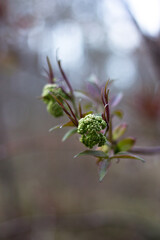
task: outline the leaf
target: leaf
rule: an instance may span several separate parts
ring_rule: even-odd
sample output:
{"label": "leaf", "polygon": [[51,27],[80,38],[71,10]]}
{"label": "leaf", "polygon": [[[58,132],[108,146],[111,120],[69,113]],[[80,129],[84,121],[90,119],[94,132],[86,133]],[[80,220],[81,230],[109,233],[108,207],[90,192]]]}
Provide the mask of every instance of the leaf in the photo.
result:
{"label": "leaf", "polygon": [[79,157],[77,156],[88,155],[95,157],[104,158],[108,158],[108,155],[102,151],[90,150],[86,150],[82,152],[81,152],[74,156],[74,158]]}
{"label": "leaf", "polygon": [[115,152],[117,153],[118,152],[127,151],[131,149],[135,143],[136,140],[134,139],[136,138],[130,137],[127,138],[122,140],[118,142],[117,146],[116,144]]}
{"label": "leaf", "polygon": [[63,142],[71,136],[76,133],[77,133],[77,128],[73,128],[75,129],[72,129],[68,131],[67,132],[64,136],[63,135],[62,142]]}
{"label": "leaf", "polygon": [[120,110],[117,110],[113,111],[112,115],[114,115],[121,119],[123,118],[123,112]]}
{"label": "leaf", "polygon": [[101,182],[107,173],[108,170],[111,164],[112,163],[108,160],[110,159],[105,159],[99,162],[99,181]]}
{"label": "leaf", "polygon": [[124,94],[120,93],[118,94],[112,99],[111,103],[111,107],[113,107],[117,106],[120,102],[123,96],[123,95]]}
{"label": "leaf", "polygon": [[70,127],[75,126],[72,121],[70,121],[66,123],[60,126],[64,127]]}
{"label": "leaf", "polygon": [[123,152],[119,153],[109,158],[111,159],[118,158],[119,159],[123,158],[124,159],[134,159],[139,160],[143,162],[144,162],[146,161],[142,158],[136,155],[126,152]]}
{"label": "leaf", "polygon": [[75,126],[72,121],[70,121],[64,124],[57,125],[49,129],[49,132],[51,132],[59,128],[67,127],[71,127]]}
{"label": "leaf", "polygon": [[84,117],[88,115],[93,113],[93,111],[88,111],[90,112],[87,112],[83,114],[82,113],[82,117]]}
{"label": "leaf", "polygon": [[93,104],[90,102],[88,102],[83,105],[83,109],[87,110],[86,111],[92,108]]}
{"label": "leaf", "polygon": [[113,130],[113,139],[114,141],[118,139],[126,132],[127,128],[127,124],[125,123],[123,123],[119,125]]}
{"label": "leaf", "polygon": [[109,150],[110,149],[108,145],[104,145],[100,147],[97,147],[97,150],[104,151],[102,152],[107,153]]}
{"label": "leaf", "polygon": [[61,125],[57,125],[49,129],[49,132],[51,132],[61,127]]}
{"label": "leaf", "polygon": [[76,98],[80,98],[84,99],[88,101],[92,101],[92,100],[88,95],[88,93],[83,91],[77,90],[75,90],[74,93]]}

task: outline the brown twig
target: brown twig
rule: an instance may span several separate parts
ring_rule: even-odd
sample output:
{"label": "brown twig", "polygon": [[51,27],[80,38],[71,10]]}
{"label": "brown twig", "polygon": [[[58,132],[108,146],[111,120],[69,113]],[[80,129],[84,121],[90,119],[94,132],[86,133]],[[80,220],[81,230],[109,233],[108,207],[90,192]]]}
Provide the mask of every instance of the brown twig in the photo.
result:
{"label": "brown twig", "polygon": [[57,61],[59,68],[64,80],[65,80],[65,81],[67,85],[70,90],[71,95],[73,96],[73,90],[71,85],[65,73],[62,68],[61,63],[61,61],[57,59]]}
{"label": "brown twig", "polygon": [[49,70],[49,73],[46,71],[47,72],[49,77],[50,83],[54,83],[54,75],[52,67],[48,56],[47,55],[47,59],[46,57]]}
{"label": "brown twig", "polygon": [[51,95],[55,100],[61,107],[64,112],[65,112],[68,117],[73,123],[77,128],[78,125],[77,119],[75,119],[73,115],[73,118],[71,115],[67,110],[61,101],[55,96],[50,92]]}
{"label": "brown twig", "polygon": [[121,0],[122,3],[124,8],[130,17],[132,21],[138,32],[142,38],[145,44],[146,48],[147,49],[153,63],[153,67],[157,76],[158,81],[160,78],[160,70],[159,66],[160,62],[160,48],[159,39],[154,38],[144,33],[141,28],[139,24],[131,10],[129,6],[129,5],[126,0]]}

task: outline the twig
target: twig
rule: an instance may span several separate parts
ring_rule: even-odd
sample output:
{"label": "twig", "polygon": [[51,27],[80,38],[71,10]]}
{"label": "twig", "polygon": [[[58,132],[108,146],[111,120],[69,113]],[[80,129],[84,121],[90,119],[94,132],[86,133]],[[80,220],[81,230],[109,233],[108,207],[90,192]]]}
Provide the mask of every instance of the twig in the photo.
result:
{"label": "twig", "polygon": [[145,155],[152,155],[160,153],[160,146],[156,146],[154,147],[136,147],[132,148],[133,149],[129,151],[132,153],[133,153]]}
{"label": "twig", "polygon": [[52,67],[48,56],[47,56],[46,60],[47,58],[47,62],[49,70],[48,76],[49,76],[50,83],[54,83],[54,82],[53,78],[54,80],[54,75]]}
{"label": "twig", "polygon": [[61,63],[61,61],[57,59],[57,61],[59,68],[64,80],[65,80],[65,81],[67,85],[70,90],[71,96],[73,96],[73,90],[71,85],[65,73],[62,68]]}

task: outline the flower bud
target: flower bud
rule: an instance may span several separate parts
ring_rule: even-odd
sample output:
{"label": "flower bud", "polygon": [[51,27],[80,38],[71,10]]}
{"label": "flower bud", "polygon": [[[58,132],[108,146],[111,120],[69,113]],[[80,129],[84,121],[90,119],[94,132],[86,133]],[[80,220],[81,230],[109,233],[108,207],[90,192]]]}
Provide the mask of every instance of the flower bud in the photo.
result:
{"label": "flower bud", "polygon": [[56,102],[54,102],[50,101],[47,105],[47,111],[52,115],[55,117],[58,117],[63,116],[63,111],[59,104]]}
{"label": "flower bud", "polygon": [[94,148],[92,147],[98,144],[99,147],[104,145],[106,141],[106,138],[100,131],[106,127],[107,125],[105,121],[103,120],[101,116],[95,116],[94,114],[90,114],[86,116],[85,117],[80,119],[79,122],[78,128],[77,132],[83,136],[80,139],[81,142],[86,146],[90,148]]}

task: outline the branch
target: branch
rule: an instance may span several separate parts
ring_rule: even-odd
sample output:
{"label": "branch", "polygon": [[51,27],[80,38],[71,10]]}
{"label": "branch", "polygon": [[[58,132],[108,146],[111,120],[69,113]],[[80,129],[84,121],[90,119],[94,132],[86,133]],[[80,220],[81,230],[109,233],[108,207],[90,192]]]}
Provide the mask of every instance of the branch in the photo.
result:
{"label": "branch", "polygon": [[124,8],[130,17],[134,25],[141,36],[142,37],[147,48],[153,63],[153,65],[155,72],[157,74],[157,78],[159,81],[160,77],[160,70],[159,66],[160,58],[160,46],[159,41],[157,36],[157,39],[153,38],[144,33],[141,28],[139,24],[131,10],[129,6],[129,5],[126,0],[121,0],[121,4],[122,3]]}
{"label": "branch", "polygon": [[132,148],[129,152],[138,154],[147,155],[154,155],[159,153],[160,155],[160,146],[157,146],[153,147],[136,147]]}
{"label": "branch", "polygon": [[54,75],[52,67],[48,56],[47,55],[47,59],[46,57],[49,70],[49,74],[48,72],[49,79],[51,84],[54,83]]}
{"label": "branch", "polygon": [[59,68],[64,80],[65,80],[66,83],[70,91],[72,98],[73,96],[73,90],[71,85],[65,73],[62,68],[61,63],[61,61],[57,59],[57,61]]}

